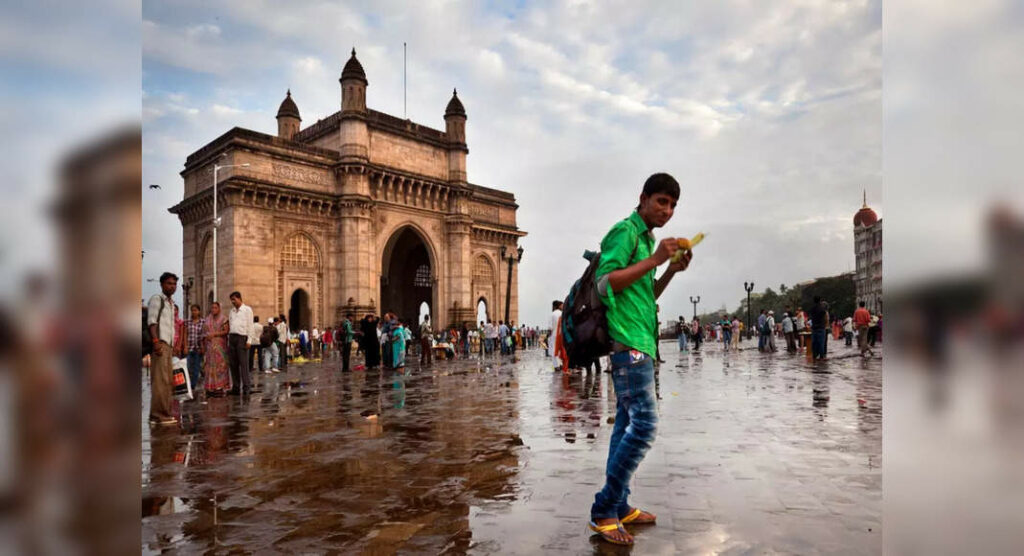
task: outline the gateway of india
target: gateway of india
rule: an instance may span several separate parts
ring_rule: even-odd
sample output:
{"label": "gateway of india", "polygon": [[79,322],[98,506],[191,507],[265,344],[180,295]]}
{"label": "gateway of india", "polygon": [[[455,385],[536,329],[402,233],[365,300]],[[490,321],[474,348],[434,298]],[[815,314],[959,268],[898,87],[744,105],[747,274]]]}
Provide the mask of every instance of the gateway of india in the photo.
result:
{"label": "gateway of india", "polygon": [[[512,254],[525,233],[516,226],[517,205],[513,194],[467,182],[466,112],[455,91],[444,112],[445,132],[366,108],[367,77],[354,51],[341,72],[341,110],[302,129],[299,109],[288,92],[277,113],[278,133],[274,136],[235,127],[188,156],[183,170],[184,200],[168,210],[179,218],[183,228],[183,281],[195,280],[190,301],[206,310],[215,298],[228,310],[228,294],[237,289],[261,320],[285,313],[292,329],[330,326],[351,310],[359,319],[367,313],[394,312],[413,325],[425,303],[435,325],[474,324],[480,304],[496,322],[507,295],[511,295],[510,319],[518,323],[517,269],[513,269],[510,293],[504,281],[508,256],[502,262],[502,250]],[[217,173],[218,243],[218,291],[213,292],[213,165],[222,166]]]}

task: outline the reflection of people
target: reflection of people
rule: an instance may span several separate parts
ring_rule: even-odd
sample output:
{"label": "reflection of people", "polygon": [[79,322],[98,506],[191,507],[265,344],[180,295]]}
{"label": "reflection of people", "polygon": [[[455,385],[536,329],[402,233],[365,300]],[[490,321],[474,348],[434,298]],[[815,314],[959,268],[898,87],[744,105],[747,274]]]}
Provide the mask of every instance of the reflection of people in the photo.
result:
{"label": "reflection of people", "polygon": [[623,528],[622,523],[655,523],[655,515],[630,507],[628,500],[630,479],[654,440],[658,420],[653,359],[657,342],[656,301],[676,273],[686,269],[693,254],[687,249],[676,262],[671,262],[660,279],[655,280],[654,272],[657,267],[673,258],[679,248],[677,240],[669,237],[657,244],[651,231],[666,224],[673,214],[680,192],[679,186],[674,178],[664,173],[653,175],[645,182],[638,207],[630,216],[614,225],[601,242],[601,257],[597,272],[597,287],[607,308],[608,331],[613,340],[611,363],[617,410],[609,450],[604,486],[596,495],[591,510],[590,528],[604,539],[615,544],[632,544],[634,538]]}

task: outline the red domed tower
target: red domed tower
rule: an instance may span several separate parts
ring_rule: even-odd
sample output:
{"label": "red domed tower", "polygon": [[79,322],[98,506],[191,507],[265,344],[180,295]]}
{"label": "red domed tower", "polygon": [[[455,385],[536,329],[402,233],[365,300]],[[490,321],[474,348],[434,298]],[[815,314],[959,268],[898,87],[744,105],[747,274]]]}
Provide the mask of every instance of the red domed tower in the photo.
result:
{"label": "red domed tower", "polygon": [[862,206],[855,215],[853,219],[855,243],[856,271],[855,278],[857,301],[865,301],[867,309],[873,313],[880,313],[882,309],[882,222],[875,211],[866,205],[866,190]]}

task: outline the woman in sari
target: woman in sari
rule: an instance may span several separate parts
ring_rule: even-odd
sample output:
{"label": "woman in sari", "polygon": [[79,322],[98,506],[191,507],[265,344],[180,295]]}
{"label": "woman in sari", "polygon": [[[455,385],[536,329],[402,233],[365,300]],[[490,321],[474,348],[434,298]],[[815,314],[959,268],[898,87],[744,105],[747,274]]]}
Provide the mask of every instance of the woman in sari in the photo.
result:
{"label": "woman in sari", "polygon": [[208,395],[224,395],[231,386],[231,381],[228,367],[227,352],[228,319],[221,311],[219,302],[214,302],[211,306],[210,313],[204,321],[204,357],[203,361],[205,376],[205,389]]}
{"label": "woman in sari", "polygon": [[405,365],[405,361],[406,331],[401,320],[397,320],[393,325],[391,334],[392,358],[392,364],[393,368],[399,370],[404,369]]}

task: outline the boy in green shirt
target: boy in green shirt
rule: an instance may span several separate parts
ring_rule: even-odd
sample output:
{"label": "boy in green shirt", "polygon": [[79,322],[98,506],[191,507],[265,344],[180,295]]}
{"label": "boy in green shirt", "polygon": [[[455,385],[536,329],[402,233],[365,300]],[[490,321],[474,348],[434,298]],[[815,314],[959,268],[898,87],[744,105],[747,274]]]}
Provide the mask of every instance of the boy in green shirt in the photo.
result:
{"label": "boy in green shirt", "polygon": [[679,183],[668,174],[659,173],[651,176],[645,182],[638,207],[630,216],[613,226],[601,243],[601,258],[597,272],[597,287],[607,308],[608,329],[613,341],[611,371],[617,398],[617,413],[610,443],[605,485],[596,495],[591,511],[590,528],[608,541],[617,544],[632,544],[634,538],[622,527],[623,523],[654,524],[655,515],[628,506],[629,480],[654,440],[657,421],[653,361],[657,346],[656,301],[676,273],[686,269],[692,257],[692,251],[686,251],[677,262],[670,263],[663,275],[655,280],[655,268],[670,260],[679,249],[676,238],[667,238],[656,243],[651,230],[665,225],[671,218],[680,195]]}

